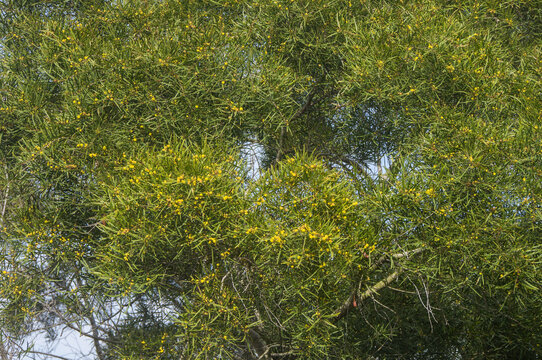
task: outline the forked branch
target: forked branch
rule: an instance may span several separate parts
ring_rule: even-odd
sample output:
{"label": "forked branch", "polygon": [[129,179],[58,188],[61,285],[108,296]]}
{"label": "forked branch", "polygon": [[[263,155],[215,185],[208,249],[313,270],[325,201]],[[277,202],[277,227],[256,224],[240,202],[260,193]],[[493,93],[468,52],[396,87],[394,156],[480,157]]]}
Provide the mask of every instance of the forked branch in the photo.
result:
{"label": "forked branch", "polygon": [[[348,314],[351,309],[360,305],[365,300],[384,288],[397,279],[400,274],[404,271],[404,267],[400,267],[385,278],[363,292],[361,292],[363,281],[361,278],[357,287],[353,289],[348,298],[343,303],[334,313],[335,315],[332,321],[337,322]],[[381,257],[369,267],[368,271],[372,271],[386,262],[392,259],[399,259],[412,256],[422,252],[427,248],[418,248],[409,252],[405,252]]]}

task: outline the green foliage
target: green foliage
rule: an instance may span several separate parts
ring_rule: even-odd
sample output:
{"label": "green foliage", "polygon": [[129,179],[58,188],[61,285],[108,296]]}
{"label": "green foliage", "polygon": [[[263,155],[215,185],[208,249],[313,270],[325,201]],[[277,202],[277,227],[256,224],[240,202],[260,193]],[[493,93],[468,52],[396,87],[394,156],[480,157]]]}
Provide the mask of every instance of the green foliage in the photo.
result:
{"label": "green foliage", "polygon": [[[0,93],[0,267],[0,343],[15,344],[43,327],[53,339],[62,327],[81,330],[92,340],[97,359],[305,359],[404,358],[423,359],[482,358],[537,359],[541,357],[542,209],[541,7],[538,1],[370,1],[211,1],[153,0],[98,1],[7,1],[1,4]],[[34,350],[16,348],[12,356],[25,357]]]}

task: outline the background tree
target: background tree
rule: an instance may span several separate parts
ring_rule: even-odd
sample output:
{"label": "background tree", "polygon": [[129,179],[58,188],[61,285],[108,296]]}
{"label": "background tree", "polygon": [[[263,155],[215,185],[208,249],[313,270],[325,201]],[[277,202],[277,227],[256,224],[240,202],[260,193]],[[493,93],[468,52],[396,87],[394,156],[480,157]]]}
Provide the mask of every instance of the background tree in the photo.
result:
{"label": "background tree", "polygon": [[[92,339],[96,359],[199,358],[280,359],[347,358],[540,358],[541,335],[540,262],[542,152],[540,74],[541,5],[536,1],[234,1],[133,1],[119,2],[91,1],[2,2],[2,39],[0,128],[2,261],[0,319],[2,338],[12,344],[44,328],[52,339],[66,326]],[[19,347],[20,357],[36,351]]]}

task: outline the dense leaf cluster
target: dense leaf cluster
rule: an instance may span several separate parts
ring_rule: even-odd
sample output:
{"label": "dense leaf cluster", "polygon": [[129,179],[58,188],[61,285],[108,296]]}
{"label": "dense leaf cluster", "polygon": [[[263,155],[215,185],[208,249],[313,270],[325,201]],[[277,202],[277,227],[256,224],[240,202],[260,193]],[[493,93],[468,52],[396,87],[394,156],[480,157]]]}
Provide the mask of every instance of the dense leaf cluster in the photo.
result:
{"label": "dense leaf cluster", "polygon": [[41,331],[54,340],[66,328],[81,332],[91,341],[96,359],[472,359],[539,359],[542,355],[542,268],[542,80],[542,7],[538,0],[428,0],[424,1],[250,0],[8,1],[0,2],[0,357],[22,358],[39,352],[24,340]]}

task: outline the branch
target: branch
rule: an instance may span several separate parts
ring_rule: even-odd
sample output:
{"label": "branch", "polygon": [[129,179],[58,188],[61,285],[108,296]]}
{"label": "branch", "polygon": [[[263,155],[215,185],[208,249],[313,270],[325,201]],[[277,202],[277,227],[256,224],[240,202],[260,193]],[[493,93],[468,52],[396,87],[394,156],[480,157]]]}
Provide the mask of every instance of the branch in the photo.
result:
{"label": "branch", "polygon": [[57,309],[50,306],[44,302],[40,302],[44,307],[46,309],[57,316],[62,322],[62,325],[73,330],[78,332],[82,336],[87,337],[91,339],[101,341],[112,344],[118,344],[119,342],[109,339],[93,335],[83,332],[81,328],[78,328],[70,324],[73,321],[70,321],[64,317],[62,313]]}
{"label": "branch", "polygon": [[30,353],[40,355],[46,356],[46,359],[51,357],[54,358],[64,360],[70,360],[68,358],[53,354],[49,353],[40,352],[40,351],[29,350],[25,350],[26,353]]}
{"label": "branch", "polygon": [[295,352],[294,350],[290,350],[290,351],[279,353],[275,353],[271,354],[271,357],[284,357],[295,354]]}
{"label": "branch", "polygon": [[364,165],[365,164],[361,164],[354,160],[348,157],[343,155],[337,154],[338,155],[333,155],[337,160],[338,161],[343,163],[343,165],[348,165],[352,167],[356,172],[361,173],[364,177],[369,178],[370,178],[370,176],[367,171]]}
{"label": "branch", "polygon": [[356,306],[359,306],[360,303],[379,291],[395,280],[404,270],[400,268],[393,273],[364,292],[359,294],[359,287],[361,287],[361,281],[360,281],[358,288],[352,291],[349,297],[341,306],[337,311],[333,321],[337,322],[348,314],[348,313],[354,306],[354,300],[356,300]]}
{"label": "branch", "polygon": [[250,328],[248,332],[248,339],[251,346],[254,350],[257,356],[258,356],[258,360],[265,359],[269,359],[268,353],[270,348],[262,337],[258,332],[251,328]]}
{"label": "branch", "polygon": [[276,164],[277,163],[279,162],[282,154],[283,141],[285,133],[285,128],[283,125],[281,128],[281,133],[280,135],[278,148],[275,160]]}
{"label": "branch", "polygon": [[8,358],[9,354],[8,351],[7,351],[3,341],[0,341],[0,359],[3,360],[9,360]]}
{"label": "branch", "polygon": [[[99,335],[96,322],[92,310],[93,310],[89,304],[83,296],[82,302],[89,312],[87,317],[89,320],[91,326],[91,330],[93,338],[93,342],[98,360],[104,360],[104,355],[102,351],[101,346],[99,342]],[[79,278],[76,278],[78,288],[82,288],[82,284]]]}
{"label": "branch", "polygon": [[264,354],[258,357],[258,360],[264,359],[269,359],[269,357],[273,358],[277,358],[284,357],[295,354],[295,350],[291,350],[279,353],[269,353],[272,348],[280,346],[279,344],[275,344],[267,347],[267,349]]}
{"label": "branch", "polygon": [[406,257],[408,258],[412,256],[427,250],[427,248],[425,247],[419,247],[421,248],[417,248],[410,251],[405,251],[401,253],[398,253],[390,255],[383,255],[377,260],[369,267],[368,271],[372,271],[374,270],[379,266],[386,262],[390,261],[390,259],[400,259]]}
{"label": "branch", "polygon": [[392,282],[404,271],[403,268],[400,268],[394,272],[384,279],[376,284],[372,287],[368,289],[364,292],[358,296],[358,301],[361,302],[363,301],[385,287]]}
{"label": "branch", "polygon": [[0,216],[0,227],[4,227],[4,218],[7,205],[8,198],[10,189],[9,173],[8,172],[7,165],[4,165],[4,167],[6,178],[7,183],[5,191],[3,204]]}
{"label": "branch", "polygon": [[[288,124],[299,117],[303,115],[311,104],[317,88],[318,82],[314,86],[310,91],[304,104],[285,124]],[[280,160],[282,153],[283,144],[285,133],[285,126],[281,126],[281,131],[277,153],[275,160],[277,164]]]}
{"label": "branch", "polygon": [[401,253],[393,254],[391,258],[398,259],[405,257],[409,257],[420,253],[428,249],[426,248],[428,247],[421,247],[419,248],[413,249],[413,250]]}
{"label": "branch", "polygon": [[[360,280],[356,289],[353,289],[348,298],[343,303],[334,313],[335,315],[332,321],[337,322],[348,314],[348,313],[354,306],[354,301],[358,307],[360,303],[387,286],[397,278],[404,270],[403,268],[399,268],[393,273],[364,292],[360,294],[360,289],[362,284],[362,280]],[[422,252],[426,250],[426,248],[418,248],[411,251],[394,254],[389,256],[383,255],[369,267],[368,271],[372,271],[384,263],[392,259],[399,259],[412,256]]]}
{"label": "branch", "polygon": [[308,95],[307,100],[306,100],[304,105],[290,118],[289,122],[303,115],[310,105],[315,94],[318,84],[317,82]]}
{"label": "branch", "polygon": [[350,295],[347,300],[343,303],[339,309],[334,312],[336,314],[333,320],[334,322],[338,322],[341,319],[346,316],[346,315],[350,310],[353,306],[354,299],[356,295],[357,291],[357,289],[353,291],[352,291]]}
{"label": "branch", "polygon": [[47,356],[47,358],[51,358],[50,357],[63,360],[70,360],[70,359],[57,355],[49,353],[46,353],[38,351],[32,350],[29,348],[25,349],[20,345],[15,343],[15,345],[19,348],[21,352],[26,353],[30,353],[34,354]]}

